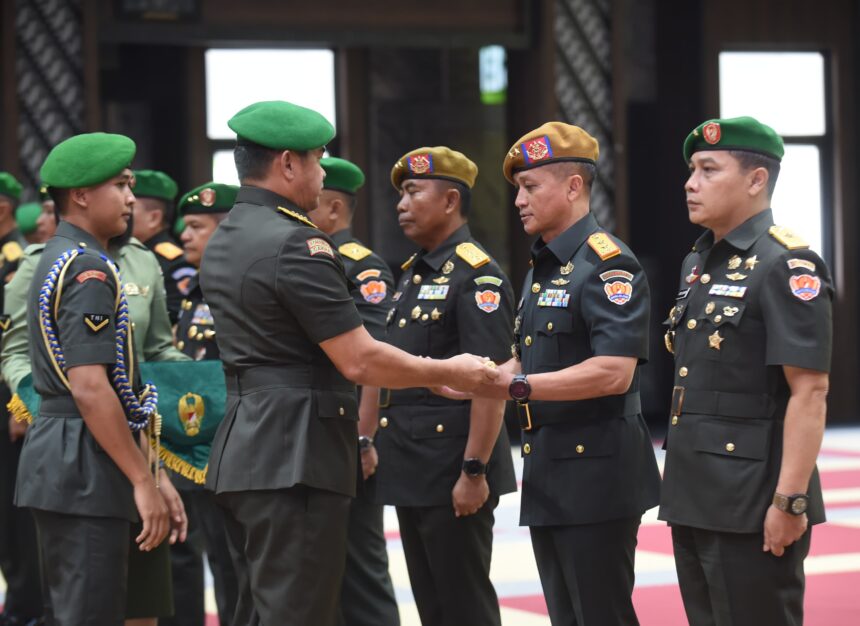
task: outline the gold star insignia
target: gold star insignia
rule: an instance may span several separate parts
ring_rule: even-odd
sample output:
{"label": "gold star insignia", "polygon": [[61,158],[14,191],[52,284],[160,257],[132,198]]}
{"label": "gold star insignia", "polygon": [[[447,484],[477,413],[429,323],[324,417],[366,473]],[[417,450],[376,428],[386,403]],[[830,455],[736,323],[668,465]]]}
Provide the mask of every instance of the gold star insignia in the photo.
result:
{"label": "gold star insignia", "polygon": [[513,149],[509,151],[508,155],[510,158],[514,158],[520,154],[520,150],[518,148],[514,147]]}
{"label": "gold star insignia", "polygon": [[754,270],[757,263],[760,263],[757,259],[757,255],[747,258],[744,263],[744,270]]}
{"label": "gold star insignia", "polygon": [[726,339],[720,336],[719,329],[712,334],[708,336],[709,343],[709,347],[716,350],[721,350],[720,344]]}

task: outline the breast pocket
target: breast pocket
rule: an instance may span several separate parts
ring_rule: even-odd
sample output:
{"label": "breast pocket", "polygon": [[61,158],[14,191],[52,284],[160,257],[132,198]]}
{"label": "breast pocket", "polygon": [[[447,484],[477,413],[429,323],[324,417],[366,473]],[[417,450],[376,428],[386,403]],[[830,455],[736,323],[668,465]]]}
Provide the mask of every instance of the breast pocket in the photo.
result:
{"label": "breast pocket", "polygon": [[[747,347],[739,335],[739,327],[744,319],[747,307],[746,303],[731,299],[712,299],[703,304],[690,319],[695,320],[696,325],[694,331],[686,335],[686,341],[694,340],[700,342],[707,347],[701,354],[705,359],[729,363],[743,359]],[[750,323],[745,320],[745,327]]]}
{"label": "breast pocket", "polygon": [[571,313],[566,309],[540,311],[535,314],[534,322],[535,328],[535,343],[534,347],[536,363],[560,365],[562,361],[562,356],[565,352],[565,346],[572,334],[574,327]]}

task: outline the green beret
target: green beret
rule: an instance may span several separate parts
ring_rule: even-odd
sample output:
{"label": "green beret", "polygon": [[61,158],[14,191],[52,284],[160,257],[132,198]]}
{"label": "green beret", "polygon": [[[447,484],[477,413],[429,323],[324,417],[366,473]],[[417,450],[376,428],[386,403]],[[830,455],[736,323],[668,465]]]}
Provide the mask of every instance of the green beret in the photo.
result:
{"label": "green beret", "polygon": [[292,150],[303,151],[315,149],[325,146],[335,135],[335,128],[318,112],[284,101],[265,101],[252,104],[235,114],[228,122],[228,126],[237,133],[238,139],[257,144],[275,150]]}
{"label": "green beret", "polygon": [[48,154],[40,170],[40,176],[44,184],[50,187],[63,188],[76,188],[92,186],[104,182],[117,175],[130,166],[136,151],[136,144],[129,138],[122,135],[97,132],[73,136],[55,146]]}
{"label": "green beret", "polygon": [[362,187],[365,181],[365,176],[361,169],[356,165],[351,162],[344,159],[333,157],[328,157],[321,159],[320,164],[326,173],[323,185],[323,189],[329,189],[344,192],[351,194],[355,194],[358,189]]}
{"label": "green beret", "polygon": [[392,184],[398,191],[403,181],[407,179],[420,178],[443,179],[452,180],[464,184],[471,189],[474,185],[478,172],[477,165],[460,152],[456,151],[444,146],[423,147],[409,152],[402,156],[393,166],[390,176]]}
{"label": "green beret", "polygon": [[780,161],[784,154],[784,146],[782,138],[770,127],[761,123],[752,117],[738,117],[729,119],[713,119],[702,123],[689,134],[684,142],[683,151],[684,161],[689,162],[693,153],[700,151],[713,150],[739,150],[757,153],[768,156]]}
{"label": "green beret", "polygon": [[34,202],[19,205],[15,212],[15,218],[18,228],[22,234],[30,234],[36,230],[37,220],[41,212],[41,204]]}
{"label": "green beret", "polygon": [[7,172],[0,172],[0,195],[4,195],[17,200],[19,199],[22,191],[22,186],[13,175]]}
{"label": "green beret", "polygon": [[210,182],[192,189],[181,197],[177,206],[180,215],[221,213],[230,211],[234,203],[239,187],[232,185]]}
{"label": "green beret", "polygon": [[510,183],[514,185],[513,174],[526,169],[531,169],[552,163],[568,161],[596,164],[599,156],[599,146],[597,140],[580,127],[556,121],[546,123],[523,136],[515,142],[506,155],[503,165],[503,174]]}
{"label": "green beret", "polygon": [[175,199],[178,191],[178,185],[172,178],[163,172],[152,170],[134,170],[135,184],[133,192],[136,197],[150,197],[160,199],[171,202]]}

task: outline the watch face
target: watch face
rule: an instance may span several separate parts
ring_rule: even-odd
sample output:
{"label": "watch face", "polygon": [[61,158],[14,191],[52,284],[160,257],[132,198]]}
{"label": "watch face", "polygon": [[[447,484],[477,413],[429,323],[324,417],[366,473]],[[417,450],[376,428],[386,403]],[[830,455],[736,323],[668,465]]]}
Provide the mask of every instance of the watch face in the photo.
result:
{"label": "watch face", "polygon": [[523,399],[527,398],[529,390],[529,386],[527,382],[523,380],[515,380],[510,384],[509,391],[510,395],[516,400]]}
{"label": "watch face", "polygon": [[791,506],[791,510],[793,514],[799,515],[805,513],[807,509],[808,505],[808,498],[804,496],[798,496],[793,499]]}
{"label": "watch face", "polygon": [[464,461],[463,466],[463,470],[467,475],[472,476],[478,476],[485,473],[485,466],[480,460],[476,459],[470,459]]}

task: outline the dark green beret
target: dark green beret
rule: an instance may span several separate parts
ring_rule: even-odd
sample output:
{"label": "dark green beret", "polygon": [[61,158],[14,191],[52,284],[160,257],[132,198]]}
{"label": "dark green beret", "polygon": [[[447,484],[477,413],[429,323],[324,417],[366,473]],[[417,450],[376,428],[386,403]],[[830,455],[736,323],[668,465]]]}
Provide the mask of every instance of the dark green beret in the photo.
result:
{"label": "dark green beret", "polygon": [[358,189],[362,187],[365,181],[365,175],[359,167],[351,162],[344,159],[333,157],[328,157],[321,159],[320,164],[326,173],[323,185],[324,189],[329,189],[348,193],[355,194]]}
{"label": "dark green beret", "polygon": [[22,185],[18,182],[16,178],[7,172],[0,172],[0,195],[8,196],[16,200],[19,200],[22,190]]}
{"label": "dark green beret", "polygon": [[37,220],[41,212],[41,204],[34,202],[19,205],[15,212],[15,218],[18,228],[22,234],[30,234],[36,230]]}
{"label": "dark green beret", "polygon": [[165,200],[171,203],[175,198],[178,191],[178,185],[171,177],[162,172],[154,170],[134,170],[135,182],[133,192],[136,197],[150,197]]}
{"label": "dark green beret", "polygon": [[230,211],[234,203],[239,187],[232,185],[210,182],[192,189],[182,196],[177,207],[180,215],[221,213]]}
{"label": "dark green beret", "polygon": [[76,188],[92,186],[104,182],[117,175],[130,166],[136,151],[136,144],[129,138],[122,135],[97,132],[73,136],[58,144],[50,151],[41,168],[40,175],[43,183],[50,187],[63,188]]}
{"label": "dark green beret", "polygon": [[318,112],[284,101],[265,101],[252,104],[235,114],[228,122],[228,126],[237,133],[238,139],[257,144],[276,150],[295,150],[302,151],[315,149],[325,146],[335,135],[335,128]]}
{"label": "dark green beret", "polygon": [[782,138],[770,127],[751,117],[746,116],[727,119],[714,119],[704,122],[694,129],[686,138],[683,148],[683,155],[686,162],[690,161],[692,154],[699,151],[714,150],[739,150],[757,153],[768,156],[780,161],[784,154],[784,146]]}

